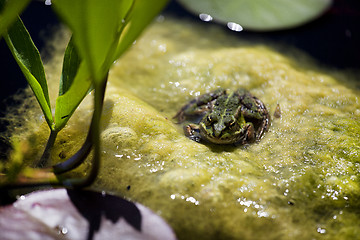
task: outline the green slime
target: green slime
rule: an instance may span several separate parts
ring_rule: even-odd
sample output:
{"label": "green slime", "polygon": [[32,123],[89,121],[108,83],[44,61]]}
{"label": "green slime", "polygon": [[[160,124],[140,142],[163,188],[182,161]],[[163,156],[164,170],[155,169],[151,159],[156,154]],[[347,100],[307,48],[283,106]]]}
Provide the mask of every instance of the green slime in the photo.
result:
{"label": "green slime", "polygon": [[[359,88],[344,75],[323,70],[316,66],[312,60],[297,51],[288,51],[285,55],[262,44],[250,43],[230,36],[220,29],[192,23],[167,19],[155,22],[121,59],[117,61],[111,71],[104,104],[102,142],[102,162],[100,174],[93,188],[110,192],[144,204],[161,216],[173,227],[179,239],[354,239],[360,236],[360,155],[360,117]],[[182,105],[199,95],[220,87],[232,89],[243,87],[262,100],[272,115],[278,103],[281,110],[281,118],[273,117],[270,129],[259,143],[239,147],[208,145],[194,142],[185,137],[181,126],[172,118]],[[85,138],[92,112],[91,95],[78,109],[66,128],[59,135],[52,157],[58,161],[70,156],[80,147]],[[48,131],[33,127],[32,139],[46,139]],[[83,168],[74,172],[79,175],[90,167],[88,160]]]}

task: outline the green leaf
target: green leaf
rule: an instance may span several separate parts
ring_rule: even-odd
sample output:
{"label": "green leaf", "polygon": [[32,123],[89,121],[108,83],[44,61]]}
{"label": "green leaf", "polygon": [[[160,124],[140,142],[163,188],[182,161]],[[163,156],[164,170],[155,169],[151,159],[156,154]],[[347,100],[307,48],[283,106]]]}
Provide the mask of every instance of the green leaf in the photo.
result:
{"label": "green leaf", "polygon": [[112,61],[117,42],[120,35],[120,31],[125,23],[122,21],[133,3],[133,0],[105,0],[101,1],[95,0],[55,0],[52,4],[58,14],[73,32],[74,40],[80,55],[85,62],[95,82],[103,80],[112,64]]}
{"label": "green leaf", "polygon": [[78,54],[74,44],[73,38],[71,38],[65,51],[61,79],[60,78],[59,94],[60,96],[67,92],[71,85],[77,73],[81,60],[79,55]]}
{"label": "green leaf", "polygon": [[61,76],[59,90],[59,95],[56,101],[55,118],[55,130],[60,131],[66,124],[69,119],[80,103],[90,90],[91,86],[90,74],[84,64],[79,71],[81,63],[81,59],[75,47],[73,38],[71,38],[65,51],[63,63],[62,75]]}
{"label": "green leaf", "polygon": [[[64,127],[71,116],[88,92],[91,87],[92,83],[89,71],[84,62],[81,62],[76,75],[67,91],[65,92],[56,99],[55,118],[55,125],[54,130],[59,131]],[[63,85],[63,91],[65,88]]]}
{"label": "green leaf", "polygon": [[6,31],[9,26],[16,20],[18,15],[23,11],[30,1],[31,0],[7,0],[9,1],[4,0],[0,0],[0,36],[2,36]]}
{"label": "green leaf", "polygon": [[137,0],[134,4],[130,13],[127,17],[126,22],[127,24],[121,36],[116,52],[115,56],[113,60],[115,60],[121,56],[126,50],[136,39],[141,33],[146,26],[151,23],[152,19],[164,8],[168,1],[169,0]]}
{"label": "green leaf", "polygon": [[8,31],[8,34],[4,37],[7,44],[19,66],[35,95],[45,116],[45,118],[50,128],[52,128],[53,122],[48,92],[47,83],[43,66],[40,55],[38,50],[35,46],[28,32],[19,17]]}
{"label": "green leaf", "polygon": [[[53,6],[58,14],[70,28],[73,32],[73,37],[74,45],[70,43],[66,52],[64,62],[63,76],[61,81],[60,94],[56,101],[55,122],[55,129],[59,130],[64,127],[69,118],[85,96],[92,85],[97,89],[105,78],[114,60],[126,50],[145,27],[150,23],[152,18],[163,8],[167,0],[107,0],[105,1],[91,0],[76,1],[72,0],[53,0]],[[81,63],[75,78],[73,78],[78,62],[74,60],[76,56],[71,56],[78,51],[83,62]]]}
{"label": "green leaf", "polygon": [[316,18],[328,8],[332,2],[332,0],[220,0],[177,0],[181,3],[189,10],[197,14],[205,13],[211,15],[215,21],[223,23],[233,22],[239,24],[246,29],[261,31],[265,31],[285,29],[298,26]]}

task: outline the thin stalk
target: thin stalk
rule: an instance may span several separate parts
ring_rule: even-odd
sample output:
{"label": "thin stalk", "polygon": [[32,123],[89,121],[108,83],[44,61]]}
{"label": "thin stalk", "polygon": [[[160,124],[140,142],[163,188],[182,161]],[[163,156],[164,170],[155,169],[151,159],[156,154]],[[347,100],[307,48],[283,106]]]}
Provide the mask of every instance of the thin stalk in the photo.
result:
{"label": "thin stalk", "polygon": [[46,146],[42,155],[39,161],[35,166],[35,167],[39,168],[43,168],[49,165],[49,163],[51,151],[54,145],[58,132],[58,131],[51,130],[50,135],[47,142]]}
{"label": "thin stalk", "polygon": [[89,154],[91,150],[93,144],[92,143],[92,136],[91,138],[92,127],[94,119],[92,119],[92,123],[91,123],[89,132],[83,145],[82,146],[75,154],[65,161],[60,163],[53,166],[53,172],[56,174],[61,174],[69,171],[74,169],[84,162],[84,161]]}
{"label": "thin stalk", "polygon": [[78,188],[83,188],[88,186],[92,184],[95,180],[98,174],[100,166],[101,149],[100,148],[100,123],[103,104],[108,76],[108,73],[105,78],[102,82],[95,85],[94,107],[94,111],[91,125],[91,129],[89,131],[89,136],[91,137],[91,141],[93,146],[94,152],[92,160],[92,164],[90,172],[86,178],[82,179],[72,179],[64,180],[63,183],[65,187]]}
{"label": "thin stalk", "polygon": [[[93,145],[93,128],[94,130],[97,119],[96,121],[96,116],[95,112],[96,106],[95,104],[93,116],[91,122],[89,131],[85,141],[82,147],[71,157],[67,160],[61,163],[57,164],[53,166],[53,170],[55,174],[61,174],[69,171],[74,169],[84,162],[84,161],[89,154],[91,149]],[[103,87],[101,87],[102,89],[102,95],[97,97],[102,100],[98,103],[101,103],[100,116],[101,114],[103,101],[105,90],[107,80],[107,76]],[[96,92],[100,92],[95,90],[95,96],[94,101],[96,102],[95,98],[97,98]]]}

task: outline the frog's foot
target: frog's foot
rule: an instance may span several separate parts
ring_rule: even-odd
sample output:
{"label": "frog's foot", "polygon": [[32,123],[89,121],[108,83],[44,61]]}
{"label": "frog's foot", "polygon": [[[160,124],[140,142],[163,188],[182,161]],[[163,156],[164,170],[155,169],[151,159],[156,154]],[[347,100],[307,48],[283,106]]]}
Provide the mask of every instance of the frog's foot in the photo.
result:
{"label": "frog's foot", "polygon": [[247,143],[251,143],[255,142],[255,141],[257,138],[254,126],[252,123],[247,123],[245,130],[245,132],[244,136],[245,136],[243,140],[243,144]]}
{"label": "frog's foot", "polygon": [[256,138],[258,142],[266,131],[267,132],[271,122],[270,117],[269,115],[268,117],[264,117],[261,122],[260,126],[259,126],[257,131],[256,134]]}
{"label": "frog's foot", "polygon": [[185,136],[189,138],[194,141],[199,142],[200,142],[201,138],[200,133],[199,126],[194,124],[190,124],[186,126],[184,126],[184,130]]}

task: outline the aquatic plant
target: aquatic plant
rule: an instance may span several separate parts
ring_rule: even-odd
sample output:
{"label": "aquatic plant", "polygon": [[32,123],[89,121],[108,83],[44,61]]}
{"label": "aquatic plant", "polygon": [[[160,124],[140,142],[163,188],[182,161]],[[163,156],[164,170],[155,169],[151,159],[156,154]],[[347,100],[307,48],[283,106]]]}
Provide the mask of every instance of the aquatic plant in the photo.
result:
{"label": "aquatic plant", "polygon": [[[69,27],[73,34],[66,49],[64,56],[62,73],[60,77],[59,95],[56,100],[55,112],[54,116],[50,104],[47,82],[43,65],[39,52],[34,44],[28,31],[18,16],[30,1],[26,0],[17,1],[15,5],[13,1],[0,0],[1,18],[0,31],[32,90],[42,110],[50,130],[50,135],[42,157],[34,166],[42,168],[50,166],[50,152],[55,141],[57,135],[64,127],[80,103],[90,91],[94,91],[94,111],[89,131],[85,142],[78,152],[64,162],[53,166],[47,172],[53,172],[57,175],[72,170],[81,164],[89,154],[91,149],[94,149],[93,161],[91,171],[85,179],[64,179],[52,177],[47,181],[36,184],[63,185],[69,187],[81,187],[89,185],[95,180],[100,165],[100,152],[99,125],[102,107],[109,70],[115,60],[119,58],[133,42],[142,31],[161,10],[168,0],[153,1],[143,0],[108,0],[100,2],[95,0],[77,1],[67,0],[53,1],[52,5],[59,18]],[[19,173],[22,167],[18,167],[13,173]],[[21,160],[18,156],[17,166],[21,166]],[[23,184],[9,185],[15,187]]]}

